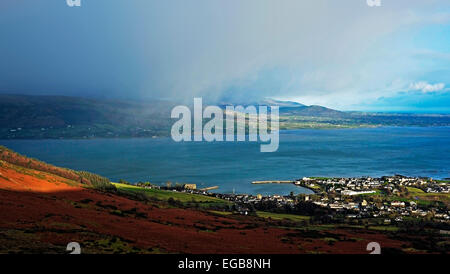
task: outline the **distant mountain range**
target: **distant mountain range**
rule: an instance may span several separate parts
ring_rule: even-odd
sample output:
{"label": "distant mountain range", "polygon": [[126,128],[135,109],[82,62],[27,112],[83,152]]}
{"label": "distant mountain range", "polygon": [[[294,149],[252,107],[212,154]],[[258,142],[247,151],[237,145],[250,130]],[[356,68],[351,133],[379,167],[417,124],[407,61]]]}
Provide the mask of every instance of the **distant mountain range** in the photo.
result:
{"label": "distant mountain range", "polygon": [[251,105],[256,106],[261,105],[274,106],[278,106],[280,111],[280,115],[287,115],[321,117],[347,117],[350,115],[345,112],[339,111],[324,107],[315,105],[308,106],[297,102],[289,101],[283,101],[272,99],[266,99],[249,103],[222,102],[218,105],[224,107],[228,105],[238,105],[247,106]]}
{"label": "distant mountain range", "polygon": [[262,100],[256,101],[241,102],[237,101],[221,101],[216,104],[220,106],[225,107],[230,105],[237,106],[235,105],[248,106],[252,105],[255,106],[261,105],[274,106],[278,106],[281,108],[291,108],[306,107],[306,106],[300,103],[291,101],[283,101],[267,98]]}
{"label": "distant mountain range", "polygon": [[[170,119],[171,109],[177,104],[173,102],[158,100],[143,102],[91,99],[75,97],[55,96],[4,95],[0,95],[0,139],[71,138],[116,137],[141,137],[168,136],[174,120]],[[387,125],[392,126],[450,126],[450,115],[398,114],[351,112],[339,111],[320,106],[308,106],[295,102],[266,99],[250,104],[242,104],[230,102],[223,102],[219,104],[223,107],[227,105],[275,105],[280,107],[280,128],[285,129],[367,127]]]}
{"label": "distant mountain range", "polygon": [[56,96],[1,95],[0,96],[0,138],[64,138],[117,137],[167,135],[167,129],[170,125],[170,114],[173,104],[165,101],[140,102],[105,100],[91,99],[74,97]]}

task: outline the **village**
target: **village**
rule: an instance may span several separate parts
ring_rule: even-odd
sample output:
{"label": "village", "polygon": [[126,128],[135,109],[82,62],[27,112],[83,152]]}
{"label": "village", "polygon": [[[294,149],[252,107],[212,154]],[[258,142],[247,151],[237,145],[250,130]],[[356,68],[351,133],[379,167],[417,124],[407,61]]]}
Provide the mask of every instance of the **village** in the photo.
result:
{"label": "village", "polygon": [[286,196],[278,195],[264,196],[260,194],[255,195],[243,194],[209,192],[212,188],[197,189],[196,184],[188,184],[173,186],[157,186],[150,184],[137,186],[163,189],[210,196],[226,200],[234,203],[233,211],[246,215],[250,215],[257,210],[261,210],[282,213],[289,213],[298,214],[303,211],[301,207],[313,207],[323,209],[331,219],[345,221],[368,219],[377,220],[383,224],[400,223],[407,219],[421,219],[450,224],[450,213],[447,205],[438,198],[448,199],[450,186],[449,181],[435,180],[428,178],[397,176],[385,176],[378,178],[367,177],[353,178],[332,178],[306,177],[289,182],[301,187],[313,190],[314,194],[307,195],[303,194],[296,195],[292,193]]}

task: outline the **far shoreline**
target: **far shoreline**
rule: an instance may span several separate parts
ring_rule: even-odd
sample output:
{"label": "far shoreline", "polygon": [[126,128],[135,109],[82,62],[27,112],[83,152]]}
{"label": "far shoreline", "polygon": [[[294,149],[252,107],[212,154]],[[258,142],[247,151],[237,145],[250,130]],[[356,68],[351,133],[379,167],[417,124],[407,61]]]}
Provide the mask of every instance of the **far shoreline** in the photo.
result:
{"label": "far shoreline", "polygon": [[[308,127],[285,129],[280,129],[279,132],[282,133],[287,133],[299,131],[312,130],[322,131],[327,130],[347,130],[370,129],[390,129],[388,128],[397,129],[415,129],[440,128],[444,129],[449,128],[450,130],[450,125],[440,125],[436,126],[430,125],[416,125],[406,126],[384,125],[376,125],[372,126],[366,126],[344,127],[316,127],[306,128]],[[171,139],[171,137],[167,135],[157,135],[153,136],[119,136],[107,137],[103,136],[99,137],[72,137],[64,138],[66,137],[44,138],[0,138],[0,142],[5,141],[34,141],[57,140],[87,140],[85,141],[94,140],[113,140],[136,139]],[[225,143],[227,141],[220,141]],[[245,135],[248,136],[248,134]]]}

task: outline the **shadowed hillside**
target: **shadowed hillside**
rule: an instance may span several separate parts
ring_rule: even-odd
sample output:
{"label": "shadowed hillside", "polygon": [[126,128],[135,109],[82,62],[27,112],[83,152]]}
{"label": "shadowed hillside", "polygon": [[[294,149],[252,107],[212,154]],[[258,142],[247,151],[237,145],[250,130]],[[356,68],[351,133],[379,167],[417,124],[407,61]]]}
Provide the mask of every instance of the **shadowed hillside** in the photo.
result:
{"label": "shadowed hillside", "polygon": [[172,107],[168,102],[162,101],[147,102],[145,103],[88,99],[75,97],[53,96],[5,95],[0,95],[0,138],[68,138],[115,137],[141,137],[159,135],[167,136],[170,122],[170,111]]}

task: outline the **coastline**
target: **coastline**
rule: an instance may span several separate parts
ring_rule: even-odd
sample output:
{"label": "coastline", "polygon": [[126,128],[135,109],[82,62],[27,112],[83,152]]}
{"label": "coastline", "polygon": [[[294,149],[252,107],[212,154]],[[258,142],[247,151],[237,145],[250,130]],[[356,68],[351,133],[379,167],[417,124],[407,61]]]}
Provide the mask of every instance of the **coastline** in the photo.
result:
{"label": "coastline", "polygon": [[[16,141],[39,140],[99,140],[106,139],[104,140],[125,139],[170,139],[171,137],[169,133],[165,134],[157,134],[145,136],[124,135],[102,136],[69,136],[71,137],[60,136],[50,137],[52,136],[41,137],[37,137],[33,138],[16,136],[8,138],[0,137],[0,141],[11,141],[18,140]],[[319,126],[315,127],[300,127],[284,128],[280,127],[279,132],[282,133],[289,133],[299,131],[318,130],[316,131],[337,130],[352,130],[365,129],[400,128],[415,128],[419,129],[434,128],[450,128],[450,125],[390,125],[379,124],[375,125],[366,125],[344,126],[337,126],[323,127]]]}
{"label": "coastline", "polygon": [[277,184],[275,185],[284,184],[292,184],[297,187],[301,187],[302,188],[307,189],[313,192],[313,194],[317,194],[320,193],[320,189],[315,188],[302,184],[297,183],[300,181],[292,180],[267,180],[265,181],[254,181],[250,184],[255,185],[262,185]]}

